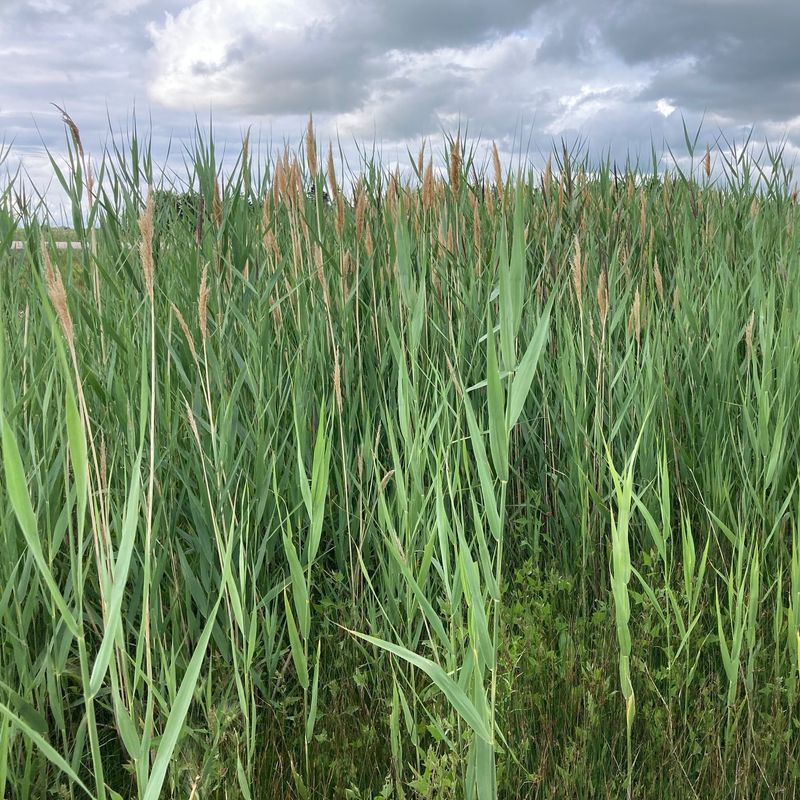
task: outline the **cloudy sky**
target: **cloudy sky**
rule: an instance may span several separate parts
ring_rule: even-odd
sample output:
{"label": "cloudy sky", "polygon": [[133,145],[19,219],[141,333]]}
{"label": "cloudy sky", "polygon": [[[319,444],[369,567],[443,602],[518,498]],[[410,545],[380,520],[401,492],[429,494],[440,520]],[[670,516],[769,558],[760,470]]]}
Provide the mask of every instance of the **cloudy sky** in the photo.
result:
{"label": "cloudy sky", "polygon": [[717,141],[720,135],[739,142],[753,126],[755,141],[784,142],[793,158],[800,149],[800,2],[787,0],[349,0],[0,0],[0,142],[14,143],[6,167],[21,157],[34,181],[46,181],[50,172],[41,145],[63,150],[64,130],[52,101],[65,107],[79,125],[87,150],[101,150],[110,129],[125,130],[135,109],[140,124],[151,127],[157,155],[166,152],[166,142],[189,137],[197,117],[205,124],[211,110],[217,135],[234,149],[249,125],[263,141],[299,141],[309,112],[313,112],[321,138],[338,135],[347,150],[354,142],[379,143],[388,162],[429,136],[437,144],[460,124],[485,143],[494,139],[505,155],[545,152],[554,140],[584,141],[592,151],[649,156],[651,141],[661,153],[665,143],[683,152],[682,117],[692,130],[704,119],[701,143]]}

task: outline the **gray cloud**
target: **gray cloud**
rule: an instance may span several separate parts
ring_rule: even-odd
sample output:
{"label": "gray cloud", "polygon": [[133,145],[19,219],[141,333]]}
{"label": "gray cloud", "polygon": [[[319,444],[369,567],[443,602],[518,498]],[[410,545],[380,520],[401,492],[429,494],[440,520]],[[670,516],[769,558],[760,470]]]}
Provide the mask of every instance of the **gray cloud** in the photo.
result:
{"label": "gray cloud", "polygon": [[251,122],[275,140],[299,140],[305,115],[314,112],[321,134],[378,140],[393,146],[468,124],[470,132],[499,142],[504,150],[547,149],[552,140],[584,141],[592,153],[649,153],[651,141],[682,150],[682,113],[691,128],[705,115],[707,140],[714,140],[718,126],[733,138],[752,124],[773,138],[786,134],[793,153],[800,142],[800,62],[795,41],[800,28],[800,4],[786,0],[637,0],[606,3],[600,13],[594,0],[412,0],[403,3],[387,0],[163,0],[6,0],[0,11],[0,141],[13,139],[30,164],[37,146],[63,147],[64,129],[50,101],[64,104],[79,124],[85,141],[101,149],[107,135],[109,116],[117,129],[126,126],[135,102],[140,121],[152,118],[154,147],[163,154],[170,137],[190,136],[197,114],[203,121],[212,110],[217,134],[236,141]]}

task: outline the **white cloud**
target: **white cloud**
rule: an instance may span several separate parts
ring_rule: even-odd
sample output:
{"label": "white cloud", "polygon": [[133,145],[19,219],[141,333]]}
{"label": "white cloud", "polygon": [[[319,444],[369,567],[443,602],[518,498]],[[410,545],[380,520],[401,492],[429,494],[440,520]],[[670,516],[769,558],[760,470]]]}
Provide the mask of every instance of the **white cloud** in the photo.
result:
{"label": "white cloud", "polygon": [[270,83],[285,80],[286,76],[273,74],[255,74],[247,71],[248,62],[275,49],[286,50],[288,46],[302,48],[315,29],[331,21],[330,6],[320,0],[199,0],[174,16],[169,14],[163,24],[151,23],[148,27],[153,46],[150,56],[151,78],[149,93],[152,99],[165,106],[173,108],[188,108],[210,105],[220,109],[240,106],[252,82]]}
{"label": "white cloud", "polygon": [[656,104],[656,110],[665,118],[670,116],[676,109],[676,107],[668,102],[665,98],[660,98]]}

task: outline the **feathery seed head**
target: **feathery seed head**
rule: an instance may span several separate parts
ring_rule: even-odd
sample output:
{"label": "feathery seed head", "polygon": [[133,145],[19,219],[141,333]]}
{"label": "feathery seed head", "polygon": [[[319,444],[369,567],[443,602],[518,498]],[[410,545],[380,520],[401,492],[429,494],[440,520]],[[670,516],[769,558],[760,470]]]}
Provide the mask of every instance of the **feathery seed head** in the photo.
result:
{"label": "feathery seed head", "polygon": [[313,122],[313,117],[310,113],[307,126],[306,135],[306,149],[308,169],[313,180],[317,173],[317,155],[315,137]]}
{"label": "feathery seed head", "polygon": [[42,242],[42,257],[48,294],[57,316],[64,335],[70,349],[74,354],[74,329],[67,302],[66,293],[61,274],[52,264],[46,245]]}
{"label": "feathery seed head", "polygon": [[144,209],[139,219],[140,241],[140,253],[145,280],[146,290],[151,303],[154,303],[154,274],[153,241],[154,197],[154,193],[151,189]]}

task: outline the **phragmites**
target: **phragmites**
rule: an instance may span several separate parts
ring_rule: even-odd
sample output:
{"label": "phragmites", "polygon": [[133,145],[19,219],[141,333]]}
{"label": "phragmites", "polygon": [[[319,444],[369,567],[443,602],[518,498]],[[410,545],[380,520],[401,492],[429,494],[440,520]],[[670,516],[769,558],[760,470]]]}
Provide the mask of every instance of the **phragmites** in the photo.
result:
{"label": "phragmites", "polygon": [[341,237],[343,233],[345,222],[345,205],[343,196],[340,194],[336,194],[336,220],[335,225],[338,237]]}
{"label": "phragmites", "polygon": [[83,160],[85,156],[83,147],[80,136],[79,130],[77,125],[65,109],[54,103],[51,104],[61,113],[62,122],[69,128],[73,141],[73,143],[80,156],[81,160]]}
{"label": "phragmites", "polygon": [[48,295],[58,318],[61,328],[71,352],[74,354],[74,329],[67,302],[66,293],[61,274],[53,265],[44,242],[41,250]]}
{"label": "phragmites", "polygon": [[332,148],[332,144],[329,144],[327,160],[327,176],[332,198],[338,198],[339,195],[334,162]]}
{"label": "phragmites", "polygon": [[281,199],[285,178],[284,166],[283,159],[279,157],[276,162],[272,178],[272,190],[273,206],[277,209]]}
{"label": "phragmites", "polygon": [[577,233],[574,238],[574,252],[572,260],[572,280],[576,298],[580,312],[583,313],[582,290],[583,283],[582,278],[582,257],[580,239]]}
{"label": "phragmites", "polygon": [[450,170],[449,174],[451,189],[453,194],[458,195],[460,183],[461,160],[460,139],[456,138],[453,142],[450,153]]}
{"label": "phragmites", "polygon": [[357,186],[356,197],[355,218],[356,236],[358,241],[361,241],[364,229],[364,222],[366,206],[366,193],[360,181]]}
{"label": "phragmites", "polygon": [[647,197],[644,189],[640,189],[640,211],[639,232],[641,237],[644,237],[645,232],[647,225]]}
{"label": "phragmites", "polygon": [[313,124],[313,116],[309,114],[309,119],[306,132],[306,148],[307,164],[309,172],[313,180],[317,173],[317,155],[315,135]]}
{"label": "phragmites", "polygon": [[395,209],[397,199],[399,195],[399,167],[391,173],[386,198],[386,206],[389,212],[393,213]]}
{"label": "phragmites", "polygon": [[193,338],[186,322],[182,314],[175,304],[171,302],[171,308],[177,319],[186,340],[188,344],[193,358],[196,363],[198,362],[198,357]]}
{"label": "phragmites", "polygon": [[417,173],[420,178],[422,177],[424,166],[424,158],[426,146],[426,139],[423,138],[422,144],[418,153],[417,162]]}
{"label": "phragmites", "polygon": [[502,201],[504,192],[504,184],[501,164],[498,149],[496,143],[492,142],[492,156],[494,172],[495,182],[500,200]]}
{"label": "phragmites", "polygon": [[706,178],[711,178],[711,156],[710,145],[707,144],[705,157],[704,160],[705,172]]}
{"label": "phragmites", "polygon": [[542,190],[546,202],[548,197],[549,197],[552,180],[552,168],[551,157],[548,158],[542,177]]}
{"label": "phragmites", "polygon": [[208,265],[206,264],[203,269],[198,296],[198,314],[199,322],[203,343],[207,342],[207,315],[209,291],[208,286]]}
{"label": "phragmites", "polygon": [[333,378],[334,392],[339,413],[341,416],[343,409],[343,402],[341,386],[341,374],[339,348],[337,345],[334,350],[334,365]]}
{"label": "phragmites", "polygon": [[247,131],[242,143],[242,163],[243,167],[247,168],[249,157],[249,148],[250,132],[250,128],[248,127]]}
{"label": "phragmites", "polygon": [[661,303],[664,299],[663,281],[661,272],[658,263],[657,256],[654,260],[653,273],[655,287]]}
{"label": "phragmites", "polygon": [[431,207],[433,203],[434,186],[433,167],[432,159],[428,161],[424,174],[422,192],[422,202],[424,211],[428,211]]}
{"label": "phragmites", "polygon": [[365,248],[368,256],[372,256],[374,249],[373,239],[372,238],[371,227],[367,225],[366,229],[365,242]]}
{"label": "phragmites", "polygon": [[607,278],[604,269],[600,274],[596,293],[599,315],[603,332],[605,330],[608,312],[608,297]]}
{"label": "phragmites", "polygon": [[473,194],[469,196],[472,198],[473,214],[473,242],[476,256],[479,261],[481,254],[481,220],[479,210],[479,204]]}
{"label": "phragmites", "polygon": [[328,284],[324,269],[323,253],[321,247],[315,244],[313,248],[313,255],[316,268],[317,277],[323,292],[323,299],[326,310],[330,315],[331,309],[331,304]]}
{"label": "phragmites", "polygon": [[744,335],[747,357],[750,358],[752,354],[753,348],[754,313],[753,309],[745,329]]}
{"label": "phragmites", "polygon": [[153,240],[154,194],[151,188],[147,202],[143,211],[139,218],[140,242],[140,254],[145,281],[145,286],[150,302],[154,303],[154,273]]}

